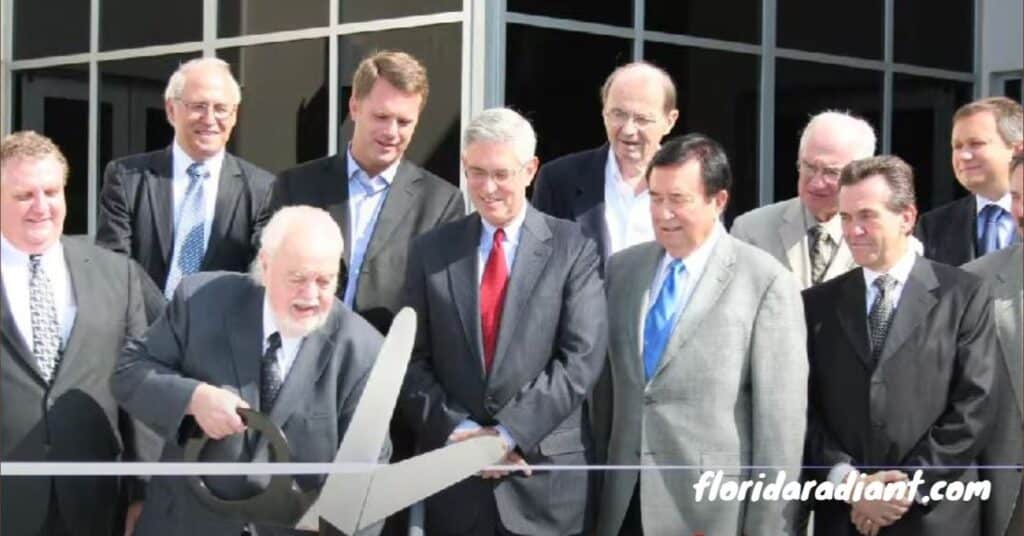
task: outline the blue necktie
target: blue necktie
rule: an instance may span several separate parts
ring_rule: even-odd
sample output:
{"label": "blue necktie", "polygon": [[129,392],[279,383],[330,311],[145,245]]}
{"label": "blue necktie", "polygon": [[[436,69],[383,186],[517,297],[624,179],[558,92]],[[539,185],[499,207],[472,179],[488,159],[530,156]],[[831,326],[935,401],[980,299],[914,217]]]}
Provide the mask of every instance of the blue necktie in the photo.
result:
{"label": "blue necktie", "polygon": [[670,338],[679,307],[682,289],[682,278],[685,272],[685,266],[681,260],[676,259],[670,262],[667,268],[666,275],[654,305],[650,308],[645,321],[643,337],[643,356],[645,372],[645,378],[648,382],[653,376],[658,366]]}
{"label": "blue necktie", "polygon": [[989,204],[983,208],[980,214],[980,222],[982,225],[978,255],[984,255],[999,250],[1001,246],[999,238],[999,226],[1001,218],[1007,213],[1004,208],[994,204]]}
{"label": "blue necktie", "polygon": [[203,181],[210,174],[203,163],[193,163],[187,168],[186,173],[190,179],[182,204],[181,213],[175,233],[175,249],[165,288],[165,295],[169,300],[183,277],[198,271],[205,252],[206,245],[204,236],[205,208]]}

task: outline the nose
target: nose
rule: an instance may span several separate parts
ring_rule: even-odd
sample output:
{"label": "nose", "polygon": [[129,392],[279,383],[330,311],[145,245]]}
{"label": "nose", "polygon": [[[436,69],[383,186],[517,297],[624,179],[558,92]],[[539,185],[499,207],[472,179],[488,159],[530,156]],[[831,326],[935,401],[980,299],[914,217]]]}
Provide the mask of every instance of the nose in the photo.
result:
{"label": "nose", "polygon": [[973,159],[973,154],[971,151],[967,150],[961,150],[960,152],[959,150],[959,155],[960,159],[965,160],[969,160]]}

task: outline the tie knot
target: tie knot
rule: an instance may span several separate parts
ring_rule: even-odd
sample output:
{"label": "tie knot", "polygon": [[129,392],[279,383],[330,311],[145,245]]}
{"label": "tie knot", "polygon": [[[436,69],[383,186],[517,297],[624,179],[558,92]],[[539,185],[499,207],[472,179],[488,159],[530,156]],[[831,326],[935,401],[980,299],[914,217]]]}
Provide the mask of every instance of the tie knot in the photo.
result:
{"label": "tie knot", "polygon": [[888,274],[883,274],[876,278],[873,284],[880,292],[887,293],[895,288],[897,281],[895,278]]}
{"label": "tie knot", "polygon": [[194,182],[198,180],[201,180],[207,177],[209,173],[204,163],[194,162],[187,168],[186,173],[190,178]]}
{"label": "tie knot", "polygon": [[680,259],[674,259],[669,263],[668,268],[669,274],[675,277],[680,276],[686,269],[684,262]]}
{"label": "tie knot", "polygon": [[275,352],[281,348],[281,338],[279,332],[276,331],[267,337],[267,345],[268,345],[266,353],[271,354]]}
{"label": "tie knot", "polygon": [[1006,211],[1001,206],[994,204],[989,204],[982,209],[981,213],[982,219],[985,224],[993,224],[999,221],[999,220]]}
{"label": "tie knot", "polygon": [[30,268],[33,271],[38,271],[41,266],[41,254],[29,254]]}
{"label": "tie knot", "polygon": [[811,227],[808,231],[813,240],[818,241],[828,238],[828,234],[823,225],[819,223]]}
{"label": "tie knot", "polygon": [[494,231],[493,240],[494,243],[499,244],[503,241],[505,237],[505,233],[504,229],[499,227]]}

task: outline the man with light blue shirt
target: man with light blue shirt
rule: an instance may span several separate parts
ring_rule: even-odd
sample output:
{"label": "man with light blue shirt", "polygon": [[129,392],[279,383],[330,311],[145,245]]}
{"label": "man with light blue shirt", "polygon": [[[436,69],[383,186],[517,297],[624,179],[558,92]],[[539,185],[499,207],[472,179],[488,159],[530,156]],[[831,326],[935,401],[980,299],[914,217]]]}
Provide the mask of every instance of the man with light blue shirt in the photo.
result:
{"label": "man with light blue shirt", "polygon": [[611,401],[594,409],[594,428],[611,432],[597,441],[607,445],[608,465],[674,466],[671,470],[618,470],[605,473],[597,529],[599,535],[635,534],[658,535],[703,534],[728,535],[776,535],[796,532],[796,503],[764,500],[710,501],[695,491],[705,470],[727,479],[756,478],[773,481],[780,469],[795,481],[799,475],[805,426],[807,368],[803,312],[797,278],[765,252],[727,234],[719,219],[728,202],[732,176],[727,158],[720,144],[699,133],[668,140],[654,156],[646,173],[655,241],[639,244],[611,256],[606,267],[609,322],[608,383],[603,382],[592,398]]}

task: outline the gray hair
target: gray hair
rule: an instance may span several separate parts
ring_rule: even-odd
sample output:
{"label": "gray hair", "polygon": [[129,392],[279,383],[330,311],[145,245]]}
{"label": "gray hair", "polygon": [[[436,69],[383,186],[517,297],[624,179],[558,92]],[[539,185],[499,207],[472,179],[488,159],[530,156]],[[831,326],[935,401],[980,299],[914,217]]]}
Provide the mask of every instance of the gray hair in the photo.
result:
{"label": "gray hair", "polygon": [[[340,258],[344,250],[344,240],[340,228],[328,212],[322,209],[305,205],[283,207],[275,213],[263,229],[260,236],[260,254],[271,258],[286,240],[299,235],[306,241],[314,240],[327,243],[335,247]],[[263,285],[263,276],[258,256],[250,267],[250,275],[257,284]]]}
{"label": "gray hair", "polygon": [[236,102],[233,104],[239,104],[241,101],[241,92],[239,84],[231,72],[229,64],[222,59],[210,57],[201,57],[192,59],[180,65],[171,76],[166,87],[164,95],[165,100],[179,99],[183,93],[186,82],[188,71],[196,68],[207,67],[212,67],[220,69],[230,81],[230,86]]}
{"label": "gray hair", "polygon": [[854,115],[848,111],[832,110],[826,110],[813,116],[802,131],[799,144],[799,155],[803,155],[806,144],[814,129],[825,124],[833,124],[843,129],[855,138],[855,143],[853,159],[856,160],[870,157],[875,154],[877,141],[876,135],[871,125],[865,120]]}
{"label": "gray hair", "polygon": [[474,143],[480,142],[491,143],[510,143],[520,164],[524,164],[534,158],[537,143],[535,132],[529,121],[513,110],[508,108],[492,108],[483,111],[471,120],[465,130],[463,137],[463,146],[468,147]]}

